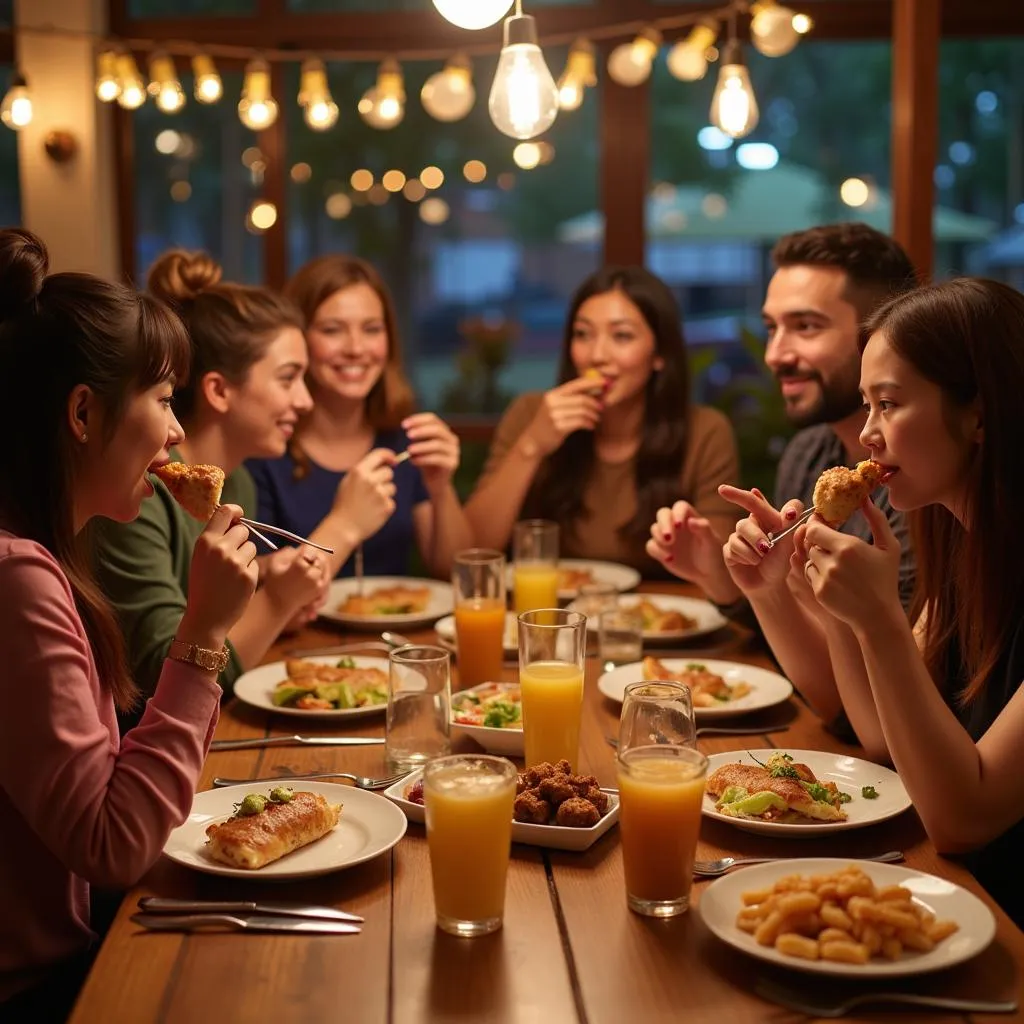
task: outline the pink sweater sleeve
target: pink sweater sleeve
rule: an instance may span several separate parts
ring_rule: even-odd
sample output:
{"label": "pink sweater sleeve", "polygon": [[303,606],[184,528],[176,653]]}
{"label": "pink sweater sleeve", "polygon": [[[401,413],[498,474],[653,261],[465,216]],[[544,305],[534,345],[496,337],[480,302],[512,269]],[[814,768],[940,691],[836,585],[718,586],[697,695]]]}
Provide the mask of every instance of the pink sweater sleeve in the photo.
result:
{"label": "pink sweater sleeve", "polygon": [[202,671],[168,660],[140,724],[127,734],[119,750],[111,696],[101,689],[88,642],[65,577],[48,552],[33,542],[16,539],[0,549],[0,701],[0,785],[26,822],[67,869],[94,885],[116,887],[131,885],[156,861],[171,830],[186,818],[218,715],[220,689]]}

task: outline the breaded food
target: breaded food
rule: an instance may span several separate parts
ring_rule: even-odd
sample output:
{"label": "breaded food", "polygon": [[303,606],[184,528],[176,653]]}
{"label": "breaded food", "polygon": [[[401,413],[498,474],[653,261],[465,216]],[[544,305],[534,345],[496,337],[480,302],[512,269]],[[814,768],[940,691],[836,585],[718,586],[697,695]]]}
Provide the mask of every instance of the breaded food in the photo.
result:
{"label": "breaded food", "polygon": [[645,633],[658,633],[681,632],[694,629],[697,624],[697,620],[676,610],[665,610],[653,601],[647,598],[642,598],[637,605],[643,620],[643,628]]}
{"label": "breaded food", "polygon": [[565,827],[576,827],[589,828],[596,824],[601,816],[594,804],[583,798],[574,796],[561,803],[556,812],[556,824]]}
{"label": "breaded food", "polygon": [[556,808],[563,802],[576,796],[576,792],[572,785],[569,775],[556,774],[544,779],[537,788],[539,796]]}
{"label": "breaded food", "polygon": [[594,805],[601,817],[608,811],[608,796],[595,786],[591,788],[585,793],[580,795],[585,799]]}
{"label": "breaded food", "polygon": [[208,522],[219,505],[226,475],[220,467],[209,465],[188,465],[177,462],[170,462],[153,470],[154,474],[163,482],[174,499],[193,517],[202,522]]}
{"label": "breaded food", "polygon": [[549,822],[552,812],[552,807],[547,801],[542,799],[534,792],[528,790],[516,796],[513,806],[513,819],[520,822],[544,825]]}
{"label": "breaded food", "polygon": [[555,773],[555,767],[548,762],[542,762],[537,765],[526,768],[523,774],[528,788],[534,788],[540,785],[541,781]]}
{"label": "breaded food", "polygon": [[884,470],[880,464],[871,460],[863,460],[853,470],[840,466],[823,471],[815,486],[812,500],[816,513],[827,523],[838,530],[881,483]]}
{"label": "breaded food", "polygon": [[364,595],[351,594],[337,607],[339,612],[356,616],[374,616],[416,614],[425,611],[430,599],[430,588],[397,585],[386,587],[379,587]]}
{"label": "breaded food", "polygon": [[704,664],[696,662],[688,664],[681,670],[671,670],[662,661],[647,655],[642,662],[642,673],[645,680],[659,680],[680,682],[690,688],[692,703],[694,707],[713,707],[736,700],[750,693],[751,687],[746,682],[727,683],[722,676],[709,671]]}
{"label": "breaded food", "polygon": [[707,779],[706,792],[717,799],[716,810],[728,816],[778,822],[834,822],[846,820],[847,816],[841,807],[843,798],[835,783],[820,783],[806,765],[797,765],[777,754],[765,766],[740,763],[724,764]]}
{"label": "breaded food", "polygon": [[587,393],[594,397],[600,397],[604,394],[606,386],[604,377],[602,373],[594,367],[589,367],[582,375],[582,379],[594,381],[594,386],[588,389]]}
{"label": "breaded food", "polygon": [[514,820],[532,824],[555,824],[570,827],[592,827],[608,811],[608,798],[600,789],[595,775],[572,775],[570,762],[563,759],[553,765],[546,762],[525,769],[517,778],[517,791],[513,814]]}

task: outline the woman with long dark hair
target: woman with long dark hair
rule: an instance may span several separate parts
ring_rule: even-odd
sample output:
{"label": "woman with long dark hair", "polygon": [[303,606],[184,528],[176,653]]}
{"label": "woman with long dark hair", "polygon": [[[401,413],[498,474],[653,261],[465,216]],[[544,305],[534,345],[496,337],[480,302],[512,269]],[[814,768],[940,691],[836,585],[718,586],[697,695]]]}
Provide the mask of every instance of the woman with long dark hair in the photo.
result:
{"label": "woman with long dark hair", "polygon": [[725,540],[735,523],[735,511],[716,492],[720,482],[737,482],[739,471],[735,441],[730,424],[720,412],[693,404],[679,308],[667,285],[641,267],[609,267],[595,273],[580,286],[572,301],[567,318],[556,387],[545,393],[526,393],[514,402],[500,422],[484,473],[466,507],[478,544],[504,549],[517,519],[536,516],[560,523],[562,555],[606,559],[629,564],[648,575],[658,567],[644,550],[656,509],[685,496]]}

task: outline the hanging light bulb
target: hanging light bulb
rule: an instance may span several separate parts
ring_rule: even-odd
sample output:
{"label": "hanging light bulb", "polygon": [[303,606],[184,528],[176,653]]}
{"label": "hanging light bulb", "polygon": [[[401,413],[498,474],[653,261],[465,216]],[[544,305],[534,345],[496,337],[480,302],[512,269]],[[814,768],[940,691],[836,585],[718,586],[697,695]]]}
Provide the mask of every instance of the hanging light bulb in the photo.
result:
{"label": "hanging light bulb", "polygon": [[358,112],[371,127],[383,130],[395,127],[404,118],[405,100],[404,82],[400,65],[394,59],[387,59],[379,65],[376,84],[364,93],[357,106]]}
{"label": "hanging light bulb", "polygon": [[116,101],[125,109],[136,109],[144,103],[147,95],[144,81],[132,54],[127,52],[118,54],[116,61],[120,91]]}
{"label": "hanging light bulb", "polygon": [[489,96],[488,107],[493,123],[503,133],[517,139],[529,139],[547,130],[558,114],[558,90],[538,44],[535,18],[517,13],[504,21],[504,42]]}
{"label": "hanging light bulb", "polygon": [[798,43],[800,34],[794,26],[795,12],[774,0],[760,0],[751,6],[752,18],[750,29],[752,46],[767,57],[778,57],[790,53]]}
{"label": "hanging light bulb", "polygon": [[304,119],[309,127],[318,131],[327,130],[337,122],[339,111],[333,100],[329,89],[326,70],[322,60],[311,58],[303,62],[300,75],[300,89],[298,97],[299,104],[304,110]]}
{"label": "hanging light bulb", "polygon": [[0,105],[0,118],[6,126],[12,130],[17,131],[29,124],[33,117],[33,106],[26,79],[15,67],[11,80],[11,84]]}
{"label": "hanging light bulb", "polygon": [[425,82],[421,90],[421,100],[425,110],[434,118],[443,122],[455,122],[467,116],[475,103],[476,95],[472,80],[472,64],[464,54],[457,54],[448,61],[443,70],[432,75]]}
{"label": "hanging light bulb", "polygon": [[717,22],[709,19],[698,23],[685,38],[674,45],[669,51],[667,58],[667,66],[670,73],[676,78],[683,81],[696,81],[702,79],[706,73],[708,64],[707,51],[714,43],[718,34],[719,27]]}
{"label": "hanging light bulb", "polygon": [[160,110],[166,113],[175,113],[183,107],[186,101],[185,95],[178,78],[173,59],[163,51],[152,54],[149,63],[150,84],[148,90],[155,98],[155,103]]}
{"label": "hanging light bulb", "polygon": [[277,118],[278,106],[271,94],[270,71],[268,63],[263,58],[255,58],[246,65],[244,76],[242,93],[238,108],[239,118],[245,126],[255,131],[263,130],[271,126]]}
{"label": "hanging light bulb", "polygon": [[579,108],[583,101],[585,88],[595,86],[597,82],[595,66],[595,51],[593,46],[587,39],[578,39],[573,43],[568,55],[566,67],[558,81],[559,107],[563,110],[574,110]]}
{"label": "hanging light bulb", "polygon": [[117,71],[117,53],[112,50],[102,50],[97,56],[96,96],[103,102],[108,103],[117,99],[121,91]]}
{"label": "hanging light bulb", "polygon": [[223,87],[222,80],[211,57],[206,54],[196,54],[192,60],[192,65],[194,80],[194,96],[197,101],[204,104],[211,104],[217,102],[223,94]]}
{"label": "hanging light bulb", "polygon": [[710,111],[711,123],[733,138],[740,138],[750,133],[757,125],[759,113],[757,104],[743,56],[741,44],[734,38],[730,38],[723,50],[722,63]]}
{"label": "hanging light bulb", "polygon": [[496,24],[511,6],[513,0],[433,0],[434,6],[445,19],[462,29],[477,30]]}
{"label": "hanging light bulb", "polygon": [[621,44],[613,49],[608,60],[608,71],[613,80],[621,85],[631,87],[639,85],[648,79],[651,73],[654,58],[657,54],[662,38],[658,30],[651,27],[643,30],[632,42]]}

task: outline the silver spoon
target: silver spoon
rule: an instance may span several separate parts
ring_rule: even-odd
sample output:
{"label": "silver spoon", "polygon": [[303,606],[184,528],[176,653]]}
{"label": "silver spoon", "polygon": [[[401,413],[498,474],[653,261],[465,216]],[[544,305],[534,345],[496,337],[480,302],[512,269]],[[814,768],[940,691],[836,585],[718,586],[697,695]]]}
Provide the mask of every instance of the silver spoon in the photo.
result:
{"label": "silver spoon", "polygon": [[384,631],[381,635],[383,641],[390,647],[395,648],[412,644],[411,640],[398,633],[390,631]]}
{"label": "silver spoon", "polygon": [[[727,856],[716,860],[704,861],[695,861],[693,867],[693,874],[704,876],[718,876],[737,866],[764,863],[791,859],[786,857],[738,858]],[[894,862],[903,860],[905,855],[900,851],[890,851],[879,855],[852,859],[879,862]]]}

